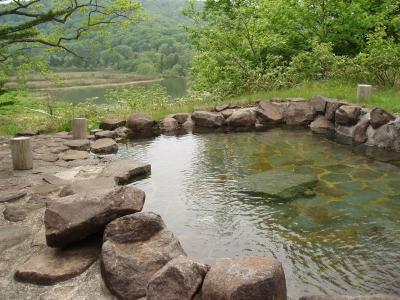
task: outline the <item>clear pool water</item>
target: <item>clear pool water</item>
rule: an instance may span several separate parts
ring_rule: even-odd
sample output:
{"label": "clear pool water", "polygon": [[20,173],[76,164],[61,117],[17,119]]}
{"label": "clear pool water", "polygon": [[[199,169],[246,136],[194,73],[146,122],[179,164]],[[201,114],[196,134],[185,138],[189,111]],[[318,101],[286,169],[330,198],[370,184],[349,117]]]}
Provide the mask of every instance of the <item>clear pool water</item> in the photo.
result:
{"label": "clear pool water", "polygon": [[[152,140],[135,141],[121,147],[119,157],[130,158],[148,162],[152,164],[152,176],[134,184],[144,190],[147,195],[145,210],[159,213],[180,240],[190,257],[212,264],[216,258],[249,255],[272,255],[283,263],[287,280],[289,297],[293,299],[309,294],[344,294],[353,295],[379,293],[400,294],[400,171],[398,167],[366,158],[355,154],[347,147],[322,138],[304,130],[287,131],[281,128],[264,132],[170,136],[161,136]],[[314,196],[302,197],[286,201],[271,200],[264,196],[244,194],[239,185],[247,176],[270,170],[281,170],[299,174],[316,174],[319,180],[314,190]]]}

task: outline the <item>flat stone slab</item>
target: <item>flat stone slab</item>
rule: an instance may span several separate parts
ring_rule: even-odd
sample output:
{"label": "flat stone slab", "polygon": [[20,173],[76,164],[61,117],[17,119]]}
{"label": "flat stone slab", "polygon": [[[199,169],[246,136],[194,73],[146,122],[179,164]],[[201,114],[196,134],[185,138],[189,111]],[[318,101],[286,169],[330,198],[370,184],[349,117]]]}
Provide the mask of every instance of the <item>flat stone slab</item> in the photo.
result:
{"label": "flat stone slab", "polygon": [[94,153],[99,154],[113,154],[118,152],[118,145],[113,139],[109,138],[101,138],[92,143],[91,147],[91,151]]}
{"label": "flat stone slab", "polygon": [[17,268],[15,275],[15,280],[41,285],[50,285],[73,278],[79,275],[89,268],[97,259],[100,251],[98,244],[92,241],[88,242],[82,243],[80,245],[64,249],[56,249],[46,248],[38,254],[32,256],[23,264]]}
{"label": "flat stone slab", "polygon": [[46,231],[46,237],[47,245],[53,247],[63,247],[72,244],[100,231],[110,222],[119,217],[137,212],[142,210],[145,199],[145,193],[137,188],[131,187],[117,187],[116,189],[112,189],[93,191],[86,193],[76,194],[58,199],[50,202],[47,207],[44,219]]}
{"label": "flat stone slab", "polygon": [[316,175],[312,174],[298,174],[287,171],[268,171],[245,177],[239,184],[243,191],[258,194],[263,194],[273,198],[292,199],[304,195],[305,192],[315,187],[318,182]]}
{"label": "flat stone slab", "polygon": [[116,183],[121,185],[127,184],[133,181],[137,178],[146,176],[151,173],[151,168],[150,164],[143,163],[128,159],[123,160],[117,160],[112,162],[104,169],[100,175],[100,177],[114,177]]}
{"label": "flat stone slab", "polygon": [[119,218],[108,224],[104,233],[101,257],[102,268],[102,275],[105,282],[110,291],[120,299],[137,299],[146,296],[146,287],[151,277],[159,270],[171,260],[181,255],[186,255],[180,243],[170,231],[166,230],[165,225],[159,216],[152,213],[137,213]]}
{"label": "flat stone slab", "polygon": [[73,150],[68,150],[62,154],[62,159],[66,161],[80,160],[89,158],[89,153],[85,151]]}
{"label": "flat stone slab", "polygon": [[19,191],[15,192],[2,192],[0,195],[0,203],[11,202],[16,201],[26,196],[27,194],[27,192],[25,191]]}
{"label": "flat stone slab", "polygon": [[22,242],[31,236],[31,230],[30,228],[26,226],[12,225],[2,225],[4,226],[0,226],[0,253],[1,253],[5,250],[14,246]]}
{"label": "flat stone slab", "polygon": [[82,140],[71,140],[64,142],[64,145],[70,148],[70,149],[84,151],[88,151],[90,148],[90,141],[86,139]]}

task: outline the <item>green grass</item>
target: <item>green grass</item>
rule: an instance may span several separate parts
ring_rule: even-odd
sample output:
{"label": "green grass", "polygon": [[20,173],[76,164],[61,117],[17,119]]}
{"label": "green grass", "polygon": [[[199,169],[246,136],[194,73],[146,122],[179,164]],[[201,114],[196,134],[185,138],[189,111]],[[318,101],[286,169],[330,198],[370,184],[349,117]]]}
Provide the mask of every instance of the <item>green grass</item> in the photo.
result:
{"label": "green grass", "polygon": [[0,136],[14,135],[17,131],[39,129],[45,132],[70,130],[70,120],[74,117],[87,117],[90,121],[90,128],[96,128],[100,120],[105,117],[114,117],[125,118],[133,112],[144,112],[158,120],[168,115],[181,112],[191,112],[196,108],[202,107],[206,109],[223,104],[236,104],[247,105],[258,100],[265,100],[276,98],[303,97],[307,99],[319,95],[346,100],[369,107],[380,107],[392,112],[400,112],[400,88],[374,88],[372,98],[369,102],[358,103],[356,96],[356,85],[349,83],[327,82],[307,82],[292,88],[273,91],[263,91],[217,100],[212,97],[206,97],[195,93],[179,101],[156,103],[149,101],[143,102],[137,110],[127,109],[116,110],[106,106],[87,103],[82,103],[74,106],[63,102],[54,103],[54,118],[35,110],[49,111],[46,101],[35,98],[32,93],[24,91],[9,91],[0,96]]}
{"label": "green grass", "polygon": [[352,83],[343,83],[331,81],[326,82],[307,82],[292,88],[275,91],[264,91],[241,95],[228,100],[233,103],[240,103],[245,102],[250,103],[262,99],[280,98],[301,97],[308,99],[318,95],[346,100],[350,102],[359,104],[368,107],[380,107],[393,112],[400,112],[400,88],[392,88],[374,87],[372,99],[369,101],[361,102],[357,100],[357,85]]}

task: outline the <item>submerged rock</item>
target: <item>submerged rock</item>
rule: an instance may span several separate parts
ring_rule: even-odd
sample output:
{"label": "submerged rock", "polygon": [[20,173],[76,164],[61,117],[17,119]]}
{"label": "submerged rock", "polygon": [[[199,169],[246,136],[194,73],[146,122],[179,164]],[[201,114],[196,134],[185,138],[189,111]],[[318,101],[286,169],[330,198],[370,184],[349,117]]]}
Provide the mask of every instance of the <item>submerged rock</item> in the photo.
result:
{"label": "submerged rock", "polygon": [[166,300],[174,300],[178,299],[183,300],[192,300],[196,293],[201,287],[205,276],[209,269],[209,266],[198,263],[184,256],[179,256],[166,264],[165,266],[155,273],[148,283],[146,297],[147,300],[157,300],[161,299]]}
{"label": "submerged rock", "polygon": [[195,125],[195,126],[212,128],[216,128],[220,127],[224,124],[225,120],[225,118],[220,113],[216,113],[205,111],[195,111],[191,116],[192,119]]}
{"label": "submerged rock", "polygon": [[103,278],[108,288],[113,294],[122,299],[137,299],[146,296],[146,288],[149,281],[153,275],[171,260],[181,255],[186,255],[179,242],[170,231],[166,230],[165,225],[160,216],[152,213],[144,213],[142,212],[120,218],[108,224],[105,230],[103,239],[104,241],[101,254],[101,266]]}
{"label": "submerged rock", "polygon": [[151,172],[151,165],[149,164],[137,162],[138,161],[127,159],[122,160],[117,160],[112,162],[101,172],[100,177],[114,177],[115,182],[120,185],[122,185],[130,183],[136,179],[141,178],[150,174]]}
{"label": "submerged rock", "polygon": [[332,134],[335,132],[335,128],[334,124],[323,116],[319,116],[310,124],[310,128],[312,132],[319,134]]}
{"label": "submerged rock", "polygon": [[267,257],[240,257],[234,258],[218,259],[207,274],[204,281],[202,289],[202,300],[263,300],[267,299],[282,300],[286,300],[287,296],[285,276],[281,263],[273,258]]}
{"label": "submerged rock", "polygon": [[140,211],[142,210],[145,199],[145,194],[143,191],[133,187],[120,187],[110,191],[106,190],[94,191],[80,194],[76,194],[58,199],[50,202],[46,210],[44,219],[46,231],[46,237],[47,245],[51,247],[63,247],[84,239],[89,236],[102,230],[106,224],[115,219],[122,216]]}
{"label": "submerged rock", "polygon": [[292,199],[304,195],[309,189],[313,189],[317,184],[318,180],[315,174],[299,174],[288,171],[268,171],[248,176],[239,183],[243,191],[258,194],[263,194],[269,197],[285,199]]}
{"label": "submerged rock", "polygon": [[15,273],[15,278],[19,281],[43,285],[50,285],[73,278],[79,275],[89,268],[97,259],[100,251],[98,244],[92,241],[89,241],[73,247],[64,249],[56,249],[46,248],[42,251],[30,257],[25,263],[18,267]]}

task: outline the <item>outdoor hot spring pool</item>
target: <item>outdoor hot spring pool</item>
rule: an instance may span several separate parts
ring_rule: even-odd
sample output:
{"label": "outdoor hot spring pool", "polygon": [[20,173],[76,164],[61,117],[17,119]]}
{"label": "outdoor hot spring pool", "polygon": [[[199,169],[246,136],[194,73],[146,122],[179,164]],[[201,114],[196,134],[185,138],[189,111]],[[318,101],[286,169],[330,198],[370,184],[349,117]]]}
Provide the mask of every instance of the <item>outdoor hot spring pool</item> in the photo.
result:
{"label": "outdoor hot spring pool", "polygon": [[[265,132],[171,136],[162,136],[155,139],[136,141],[121,147],[118,157],[131,158],[152,163],[152,176],[133,184],[144,190],[147,194],[145,210],[159,213],[169,228],[178,237],[189,256],[204,262],[213,263],[216,258],[248,255],[255,256],[274,256],[283,263],[287,281],[289,298],[294,299],[307,294],[343,294],[352,295],[385,293],[400,294],[400,171],[398,167],[356,155],[347,147],[314,135],[308,131],[276,129]],[[243,192],[243,182],[259,180],[263,183],[270,180],[266,177],[253,174],[274,174],[273,171],[286,173],[294,176],[315,175],[319,181],[312,190],[293,199],[280,200],[257,193]]]}

